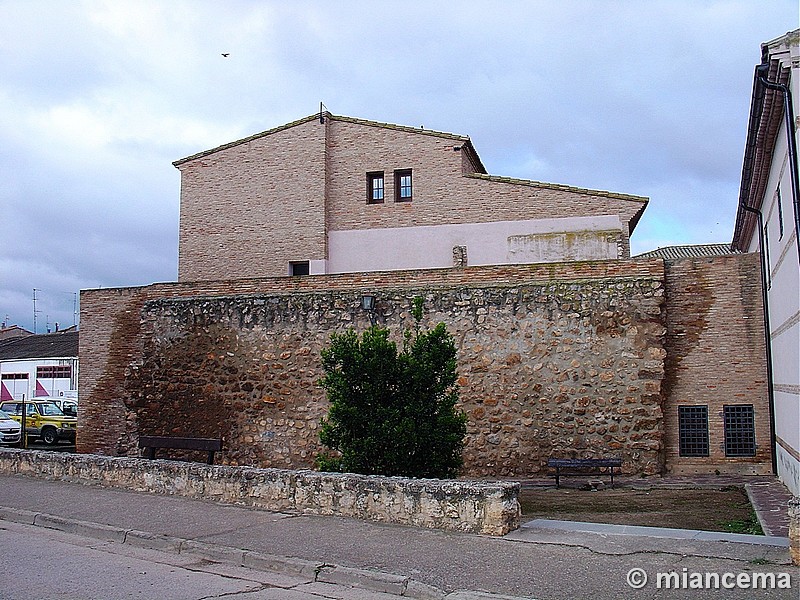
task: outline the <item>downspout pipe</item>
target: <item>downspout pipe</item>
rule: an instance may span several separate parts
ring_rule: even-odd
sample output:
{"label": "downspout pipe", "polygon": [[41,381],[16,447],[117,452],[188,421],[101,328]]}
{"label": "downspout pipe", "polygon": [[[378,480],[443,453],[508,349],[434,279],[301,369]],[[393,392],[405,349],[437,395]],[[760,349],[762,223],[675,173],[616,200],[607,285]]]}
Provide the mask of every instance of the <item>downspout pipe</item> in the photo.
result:
{"label": "downspout pipe", "polygon": [[773,474],[777,474],[776,430],[775,421],[775,407],[771,337],[771,331],[769,314],[767,270],[769,266],[766,262],[766,253],[764,245],[764,234],[763,215],[761,211],[750,207],[743,202],[741,204],[742,209],[750,213],[757,215],[759,224],[759,243],[761,259],[761,271],[762,301],[764,316],[765,347],[767,374],[767,380],[770,426],[771,462]]}
{"label": "downspout pipe", "polygon": [[783,96],[784,116],[787,135],[788,149],[790,168],[790,177],[792,194],[796,243],[798,251],[798,259],[800,263],[800,183],[798,179],[798,169],[797,146],[793,116],[794,112],[791,91],[787,85],[770,81],[766,78],[769,70],[769,64],[765,63],[755,67],[758,80],[764,87],[781,92]]}

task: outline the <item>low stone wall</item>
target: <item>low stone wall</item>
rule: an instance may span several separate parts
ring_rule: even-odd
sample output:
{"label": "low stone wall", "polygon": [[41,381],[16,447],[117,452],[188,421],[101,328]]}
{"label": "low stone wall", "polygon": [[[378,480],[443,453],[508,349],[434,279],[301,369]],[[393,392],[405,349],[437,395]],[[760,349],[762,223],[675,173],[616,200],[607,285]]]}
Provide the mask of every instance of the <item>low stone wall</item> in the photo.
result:
{"label": "low stone wall", "polygon": [[520,526],[519,483],[412,479],[259,468],[212,465],[197,463],[6,449],[0,449],[0,474],[15,474],[200,499],[283,512],[350,517],[373,521],[490,535],[504,535]]}

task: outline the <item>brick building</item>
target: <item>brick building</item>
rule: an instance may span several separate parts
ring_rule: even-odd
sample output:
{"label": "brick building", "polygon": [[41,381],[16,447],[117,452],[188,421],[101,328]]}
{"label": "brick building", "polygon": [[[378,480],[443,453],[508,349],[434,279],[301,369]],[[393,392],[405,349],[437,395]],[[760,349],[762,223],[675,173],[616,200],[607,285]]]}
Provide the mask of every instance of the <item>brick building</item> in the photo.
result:
{"label": "brick building", "polygon": [[490,265],[629,258],[629,237],[647,205],[647,198],[488,175],[468,137],[321,113],[174,162],[181,173],[181,211],[179,249],[179,281],[447,267],[454,265]]}

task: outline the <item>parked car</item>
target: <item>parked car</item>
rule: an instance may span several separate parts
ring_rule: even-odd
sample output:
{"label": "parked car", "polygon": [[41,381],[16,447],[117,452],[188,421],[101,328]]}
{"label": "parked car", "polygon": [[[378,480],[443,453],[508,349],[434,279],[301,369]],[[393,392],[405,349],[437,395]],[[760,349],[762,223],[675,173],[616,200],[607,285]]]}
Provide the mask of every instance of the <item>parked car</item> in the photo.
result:
{"label": "parked car", "polygon": [[78,404],[76,400],[68,398],[55,398],[51,400],[57,406],[68,416],[77,416]]}
{"label": "parked car", "polygon": [[[40,438],[47,445],[56,445],[58,441],[64,439],[74,443],[76,434],[77,417],[66,415],[53,401],[32,400],[26,402],[26,421],[25,425],[27,435]],[[0,410],[8,413],[15,422],[22,423],[22,401],[5,401],[0,404]]]}
{"label": "parked car", "polygon": [[18,444],[21,440],[21,425],[10,416],[1,410],[0,411],[0,444]]}

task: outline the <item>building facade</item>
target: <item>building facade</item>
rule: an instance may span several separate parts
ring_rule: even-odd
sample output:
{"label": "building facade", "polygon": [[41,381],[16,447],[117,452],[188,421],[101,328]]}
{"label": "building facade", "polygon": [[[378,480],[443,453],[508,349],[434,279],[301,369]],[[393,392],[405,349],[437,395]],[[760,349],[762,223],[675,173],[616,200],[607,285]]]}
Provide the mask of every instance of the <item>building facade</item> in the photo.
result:
{"label": "building facade", "polygon": [[18,400],[36,398],[46,398],[77,397],[79,333],[72,328],[61,332],[37,335],[20,336],[0,344],[0,400]]}
{"label": "building facade", "polygon": [[798,211],[798,173],[797,140],[800,118],[797,111],[797,102],[800,97],[800,29],[762,45],[762,60],[755,72],[738,210],[732,246],[742,252],[761,252],[763,283],[765,290],[771,402],[773,406],[775,462],[778,475],[795,495],[800,495],[800,242],[800,215]]}
{"label": "building facade", "polygon": [[182,175],[179,250],[179,281],[449,267],[458,266],[616,259],[629,257],[629,238],[648,201],[642,197],[489,175],[468,137],[321,113],[175,162]]}

